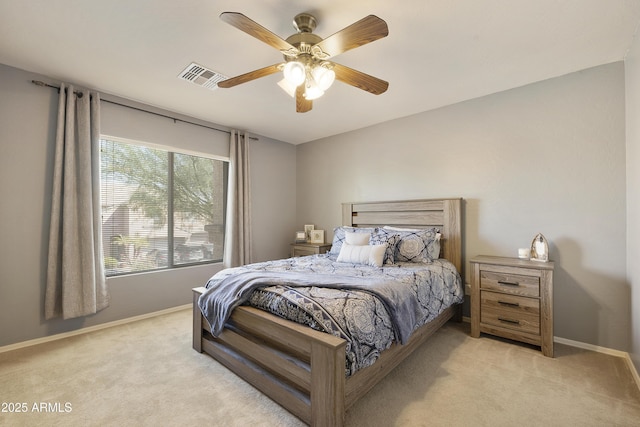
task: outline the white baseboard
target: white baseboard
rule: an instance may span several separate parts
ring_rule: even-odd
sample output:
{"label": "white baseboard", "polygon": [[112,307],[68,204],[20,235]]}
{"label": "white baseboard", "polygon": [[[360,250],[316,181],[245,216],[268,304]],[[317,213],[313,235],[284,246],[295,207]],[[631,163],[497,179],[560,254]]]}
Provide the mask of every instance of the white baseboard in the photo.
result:
{"label": "white baseboard", "polygon": [[582,342],[571,340],[564,338],[554,336],[554,342],[574,347],[592,351],[596,352],[624,358],[628,353],[626,352],[599,346]]}
{"label": "white baseboard", "polygon": [[192,308],[192,304],[186,304],[184,305],[170,308],[137,316],[127,318],[115,321],[105,323],[76,330],[44,337],[8,345],[0,347],[0,353],[6,352],[66,338],[100,330],[133,322],[163,315]]}

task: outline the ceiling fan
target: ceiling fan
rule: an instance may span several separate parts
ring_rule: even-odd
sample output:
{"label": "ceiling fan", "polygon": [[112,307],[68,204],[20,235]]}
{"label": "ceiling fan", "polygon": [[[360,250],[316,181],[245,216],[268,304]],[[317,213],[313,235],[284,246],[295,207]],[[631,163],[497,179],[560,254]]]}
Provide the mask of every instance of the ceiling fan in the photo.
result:
{"label": "ceiling fan", "polygon": [[312,110],[312,101],[321,96],[331,85],[335,79],[376,95],[384,93],[388,87],[388,82],[328,60],[339,54],[387,36],[388,28],[385,21],[373,15],[369,15],[324,39],[312,33],[317,24],[315,17],[307,13],[302,13],[295,16],[293,23],[297,33],[283,39],[241,13],[235,12],[224,12],[219,17],[225,22],[277,49],[284,55],[284,62],[272,65],[218,82],[219,88],[228,88],[282,71],[285,78],[278,84],[296,100],[296,111],[301,113]]}

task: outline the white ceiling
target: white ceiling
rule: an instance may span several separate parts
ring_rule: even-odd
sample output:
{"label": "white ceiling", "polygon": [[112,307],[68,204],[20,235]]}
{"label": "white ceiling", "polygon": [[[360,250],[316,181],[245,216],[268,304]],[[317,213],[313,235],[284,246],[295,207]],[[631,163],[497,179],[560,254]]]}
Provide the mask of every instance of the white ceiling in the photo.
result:
{"label": "white ceiling", "polygon": [[[606,63],[622,60],[632,41],[640,18],[640,0],[405,0],[396,2],[381,0],[0,0],[0,63],[102,91],[186,115],[295,144],[330,136]],[[241,12],[283,38],[293,34],[292,19],[298,12],[311,12],[319,19],[315,33],[324,38],[371,13],[387,21],[390,36],[335,57],[335,61],[390,82],[388,91],[378,97],[337,81],[307,114],[295,113],[295,102],[276,85],[281,76],[272,75],[229,89],[209,90],[177,78],[178,74],[193,61],[230,77],[282,61],[280,52],[218,19],[222,11]]]}

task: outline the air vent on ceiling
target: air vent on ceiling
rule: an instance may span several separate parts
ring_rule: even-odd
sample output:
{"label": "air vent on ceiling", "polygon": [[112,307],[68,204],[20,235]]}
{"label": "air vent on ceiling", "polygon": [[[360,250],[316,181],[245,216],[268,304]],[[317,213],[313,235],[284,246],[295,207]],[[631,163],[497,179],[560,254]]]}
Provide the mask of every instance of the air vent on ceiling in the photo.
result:
{"label": "air vent on ceiling", "polygon": [[212,90],[218,88],[217,83],[228,78],[228,77],[195,63],[192,63],[179,74],[178,78],[189,81],[195,84],[208,88]]}

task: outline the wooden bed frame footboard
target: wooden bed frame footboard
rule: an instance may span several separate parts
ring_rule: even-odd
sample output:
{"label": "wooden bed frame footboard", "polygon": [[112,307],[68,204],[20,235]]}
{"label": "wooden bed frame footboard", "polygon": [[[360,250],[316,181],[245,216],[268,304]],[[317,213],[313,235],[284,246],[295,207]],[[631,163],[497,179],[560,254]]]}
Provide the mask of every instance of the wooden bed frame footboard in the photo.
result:
{"label": "wooden bed frame footboard", "polygon": [[384,351],[374,364],[347,378],[345,374],[345,340],[278,317],[253,307],[241,306],[235,309],[225,330],[216,338],[211,335],[209,326],[200,312],[197,302],[205,288],[194,288],[193,347],[197,352],[205,352],[306,423],[315,426],[343,426],[345,413],[349,408],[452,317],[457,307],[450,307],[438,317],[414,333],[405,345],[394,344],[390,349]]}
{"label": "wooden bed frame footboard", "polygon": [[253,307],[241,306],[235,309],[224,331],[216,338],[210,334],[209,326],[197,307],[197,301],[204,288],[195,288],[194,293],[194,329],[193,346],[195,350],[207,353],[276,402],[308,424],[322,426],[342,426],[345,409],[345,340],[278,317]]}
{"label": "wooden bed frame footboard", "polygon": [[[394,344],[382,353],[375,363],[347,378],[345,374],[345,340],[281,318],[253,307],[241,306],[234,310],[222,333],[217,337],[212,336],[207,322],[202,315],[198,306],[198,299],[206,288],[193,288],[193,348],[199,352],[205,352],[306,423],[315,426],[342,426],[348,409],[453,316],[461,320],[461,305],[449,307],[435,319],[414,332],[406,345]],[[417,227],[439,226],[442,232],[442,256],[450,260],[462,274],[461,199],[439,199],[391,202],[373,202],[354,204],[343,204],[343,224],[365,226],[356,220],[366,219],[366,225],[389,225]]]}

